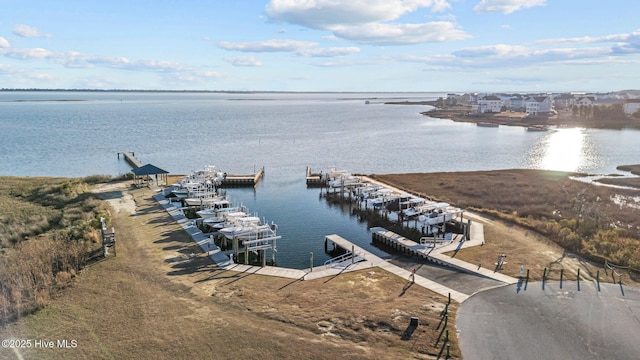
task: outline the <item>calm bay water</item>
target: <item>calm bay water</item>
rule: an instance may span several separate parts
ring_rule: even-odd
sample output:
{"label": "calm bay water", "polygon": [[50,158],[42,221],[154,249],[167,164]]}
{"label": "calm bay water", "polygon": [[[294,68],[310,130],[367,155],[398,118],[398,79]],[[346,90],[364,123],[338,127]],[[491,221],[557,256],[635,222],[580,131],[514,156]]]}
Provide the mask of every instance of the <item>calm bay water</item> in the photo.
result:
{"label": "calm bay water", "polygon": [[132,150],[143,163],[151,163],[172,173],[187,174],[208,165],[215,165],[230,173],[251,173],[258,167],[265,166],[266,176],[256,189],[235,189],[228,191],[233,201],[242,202],[260,216],[277,223],[282,237],[278,247],[277,262],[282,266],[301,268],[309,267],[309,252],[313,252],[316,265],[323,263],[323,239],[326,234],[336,233],[380,255],[385,254],[370,245],[370,235],[364,223],[319,199],[319,189],[306,189],[304,176],[307,165],[317,171],[333,166],[357,173],[395,173],[486,170],[513,168],[535,168],[596,173],[617,173],[616,165],[640,163],[640,130],[561,129],[551,132],[529,132],[519,127],[486,128],[426,117],[419,113],[430,107],[414,105],[384,105],[384,101],[408,101],[431,100],[443,95],[439,93],[407,93],[389,94],[367,93],[149,93],[77,92],[0,92],[0,175],[77,177],[95,174],[117,174],[129,172],[129,166],[115,155],[119,152]]}

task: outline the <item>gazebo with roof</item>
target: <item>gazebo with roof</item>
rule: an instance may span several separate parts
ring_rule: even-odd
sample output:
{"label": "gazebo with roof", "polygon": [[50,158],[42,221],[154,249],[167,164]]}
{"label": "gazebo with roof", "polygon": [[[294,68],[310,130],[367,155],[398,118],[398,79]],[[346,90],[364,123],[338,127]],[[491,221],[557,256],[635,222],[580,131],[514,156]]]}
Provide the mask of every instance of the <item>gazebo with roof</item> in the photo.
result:
{"label": "gazebo with roof", "polygon": [[140,167],[136,168],[130,171],[134,174],[134,184],[139,187],[143,185],[146,181],[149,185],[152,180],[152,177],[155,178],[156,185],[160,185],[161,183],[166,184],[168,183],[168,171],[159,168],[151,164],[147,164]]}

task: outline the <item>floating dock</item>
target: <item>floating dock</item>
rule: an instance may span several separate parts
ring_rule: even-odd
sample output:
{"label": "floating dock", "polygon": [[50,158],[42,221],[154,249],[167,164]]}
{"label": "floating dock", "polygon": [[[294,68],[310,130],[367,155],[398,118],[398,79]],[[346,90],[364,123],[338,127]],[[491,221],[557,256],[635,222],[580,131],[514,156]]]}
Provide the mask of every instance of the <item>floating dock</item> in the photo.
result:
{"label": "floating dock", "polygon": [[142,162],[136,158],[134,152],[118,152],[118,158],[119,160],[121,154],[122,154],[125,160],[131,165],[133,169],[136,169],[143,166]]}
{"label": "floating dock", "polygon": [[262,178],[264,174],[264,167],[261,167],[255,174],[245,175],[238,175],[226,174],[221,182],[220,187],[238,187],[255,186],[259,183]]}

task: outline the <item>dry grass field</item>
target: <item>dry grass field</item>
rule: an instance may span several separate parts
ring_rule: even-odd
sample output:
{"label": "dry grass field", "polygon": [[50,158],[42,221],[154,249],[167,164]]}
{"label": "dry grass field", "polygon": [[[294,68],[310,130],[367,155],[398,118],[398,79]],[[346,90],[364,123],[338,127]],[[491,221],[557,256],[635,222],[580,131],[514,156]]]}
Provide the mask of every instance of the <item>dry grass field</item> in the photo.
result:
{"label": "dry grass field", "polygon": [[[76,340],[77,347],[66,349],[27,348],[18,350],[21,357],[27,358],[54,359],[99,358],[112,359],[155,359],[202,358],[225,359],[243,357],[267,359],[328,359],[348,357],[358,359],[435,358],[445,355],[443,310],[447,299],[417,286],[379,269],[349,273],[311,281],[300,281],[220,270],[200,252],[199,248],[152,198],[153,192],[148,189],[110,189],[106,194],[116,205],[111,215],[117,234],[117,255],[85,268],[75,282],[45,308],[2,328],[2,338],[53,340]],[[454,327],[457,304],[451,304],[448,322],[450,353],[455,359],[460,357]],[[402,339],[411,317],[418,317],[421,323],[408,340]],[[122,201],[123,190],[133,196],[136,214]],[[21,358],[9,349],[0,349],[0,359]]]}
{"label": "dry grass field", "polygon": [[[637,196],[638,191],[614,189],[586,184],[569,178],[570,173],[530,170],[503,170],[483,172],[374,175],[373,178],[411,192],[450,203],[480,213],[484,224],[486,242],[484,246],[462,250],[455,254],[457,258],[487,267],[495,266],[498,254],[507,254],[505,274],[518,277],[521,264],[530,270],[531,279],[541,279],[545,268],[547,268],[547,278],[558,279],[561,267],[566,274],[577,274],[577,268],[581,267],[581,276],[586,278],[595,277],[600,270],[600,279],[613,280],[605,276],[603,261],[587,262],[556,242],[577,238],[580,250],[596,252],[586,256],[596,258],[617,255],[636,264],[640,259],[640,241],[637,236],[639,209],[617,205],[609,200],[613,195]],[[624,232],[603,229],[612,226],[618,226],[627,230],[619,245],[614,235]],[[557,239],[556,229],[561,234],[567,234],[564,239]],[[581,223],[575,220],[576,215],[581,215]],[[626,275],[628,281],[634,282]]]}

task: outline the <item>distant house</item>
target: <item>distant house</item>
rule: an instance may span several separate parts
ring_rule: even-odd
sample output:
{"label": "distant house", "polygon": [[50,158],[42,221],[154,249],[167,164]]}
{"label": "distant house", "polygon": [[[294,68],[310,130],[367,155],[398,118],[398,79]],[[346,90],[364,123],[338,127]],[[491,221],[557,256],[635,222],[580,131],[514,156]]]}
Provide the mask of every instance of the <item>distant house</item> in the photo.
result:
{"label": "distant house", "polygon": [[550,115],[553,111],[553,107],[552,100],[550,96],[534,96],[528,97],[525,101],[525,110],[528,116],[539,116]]}
{"label": "distant house", "polygon": [[626,99],[623,105],[624,113],[628,115],[631,115],[635,113],[640,110],[640,99]]}
{"label": "distant house", "polygon": [[525,102],[525,97],[519,94],[517,94],[510,97],[509,102],[509,108],[517,111],[526,109]]}
{"label": "distant house", "polygon": [[478,99],[479,113],[500,113],[503,105],[503,101],[498,97],[494,95],[488,95],[479,100]]}
{"label": "distant house", "polygon": [[574,104],[578,106],[591,106],[595,104],[597,102],[596,101],[595,97],[589,96],[583,96],[585,97],[581,97],[577,98]]}
{"label": "distant house", "polygon": [[575,99],[574,95],[569,93],[564,93],[554,97],[553,102],[555,107],[560,108],[570,108],[574,105]]}
{"label": "distant house", "polygon": [[449,93],[448,95],[447,93],[446,104],[449,105],[455,105],[463,102],[462,97],[461,95],[453,93]]}

